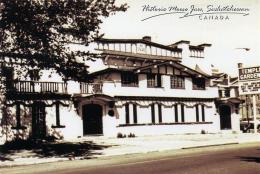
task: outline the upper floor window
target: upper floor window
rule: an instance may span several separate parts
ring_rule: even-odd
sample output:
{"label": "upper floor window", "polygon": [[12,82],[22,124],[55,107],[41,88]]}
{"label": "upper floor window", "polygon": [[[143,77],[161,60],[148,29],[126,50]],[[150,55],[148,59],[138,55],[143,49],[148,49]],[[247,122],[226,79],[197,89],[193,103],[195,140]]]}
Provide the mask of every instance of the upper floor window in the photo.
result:
{"label": "upper floor window", "polygon": [[193,85],[193,89],[196,90],[205,90],[205,79],[203,78],[193,78],[192,81]]}
{"label": "upper floor window", "polygon": [[178,89],[185,89],[185,78],[180,76],[171,76],[171,88]]}
{"label": "upper floor window", "polygon": [[121,75],[121,82],[122,86],[127,86],[134,87],[138,86],[138,74],[136,74],[132,72],[122,72]]}
{"label": "upper floor window", "polygon": [[160,74],[147,74],[147,87],[162,87],[162,83],[161,76]]}
{"label": "upper floor window", "polygon": [[29,70],[28,72],[29,76],[32,81],[38,81],[40,79],[39,70],[37,69],[32,69],[34,70]]}
{"label": "upper floor window", "polygon": [[230,89],[226,89],[225,92],[225,97],[230,97]]}
{"label": "upper floor window", "polygon": [[10,67],[2,67],[2,72],[1,72],[2,74],[5,78],[5,82],[6,88],[10,90],[11,89],[15,86],[13,86],[14,73],[14,69]]}
{"label": "upper floor window", "polygon": [[223,90],[219,90],[219,97],[222,97],[220,98],[225,97],[230,97],[230,89],[227,89]]}
{"label": "upper floor window", "polygon": [[7,67],[3,66],[2,69],[2,75],[6,77],[6,79],[11,80],[14,78],[14,69],[10,67]]}

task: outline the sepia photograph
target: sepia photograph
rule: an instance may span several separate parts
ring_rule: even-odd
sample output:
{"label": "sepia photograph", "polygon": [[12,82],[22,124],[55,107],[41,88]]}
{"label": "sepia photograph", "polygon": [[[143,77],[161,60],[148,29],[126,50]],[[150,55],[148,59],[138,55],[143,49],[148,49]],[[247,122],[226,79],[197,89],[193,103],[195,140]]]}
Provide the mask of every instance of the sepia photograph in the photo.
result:
{"label": "sepia photograph", "polygon": [[260,15],[260,0],[0,0],[0,173],[17,174],[172,174],[255,174],[260,173]]}

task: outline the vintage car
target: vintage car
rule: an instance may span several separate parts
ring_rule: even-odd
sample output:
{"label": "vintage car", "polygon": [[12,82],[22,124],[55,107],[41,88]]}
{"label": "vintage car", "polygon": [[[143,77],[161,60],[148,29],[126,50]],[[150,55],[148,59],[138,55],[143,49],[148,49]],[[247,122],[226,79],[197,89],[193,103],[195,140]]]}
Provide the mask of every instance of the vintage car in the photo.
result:
{"label": "vintage car", "polygon": [[[254,129],[254,122],[253,118],[249,118],[248,120],[246,119],[242,119],[240,122],[240,130],[245,133],[248,132],[252,132],[250,131]],[[260,131],[260,119],[257,119],[256,122],[258,131]]]}

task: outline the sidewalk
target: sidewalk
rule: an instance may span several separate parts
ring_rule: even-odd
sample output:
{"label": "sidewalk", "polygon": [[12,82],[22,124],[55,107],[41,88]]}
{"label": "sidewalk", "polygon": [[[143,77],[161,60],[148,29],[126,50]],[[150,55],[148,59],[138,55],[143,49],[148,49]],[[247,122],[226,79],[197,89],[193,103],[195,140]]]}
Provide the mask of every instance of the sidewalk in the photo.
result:
{"label": "sidewalk", "polygon": [[82,159],[97,158],[106,156],[121,155],[137,153],[145,153],[157,151],[172,150],[177,149],[196,148],[206,146],[230,144],[246,143],[255,142],[260,142],[260,134],[244,134],[200,134],[178,135],[147,136],[142,137],[128,138],[116,138],[94,137],[96,136],[89,137],[85,137],[74,140],[70,142],[66,142],[62,141],[51,145],[52,147],[48,146],[43,149],[36,149],[30,150],[22,149],[14,151],[9,152],[3,156],[2,152],[0,152],[0,168],[3,167],[43,163],[50,162],[70,160],[77,160]]}

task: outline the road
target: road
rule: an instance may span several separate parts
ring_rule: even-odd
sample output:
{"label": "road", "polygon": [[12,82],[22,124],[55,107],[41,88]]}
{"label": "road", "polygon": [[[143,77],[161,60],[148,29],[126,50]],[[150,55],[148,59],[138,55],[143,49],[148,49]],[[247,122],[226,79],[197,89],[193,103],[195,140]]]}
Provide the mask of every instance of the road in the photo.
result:
{"label": "road", "polygon": [[17,173],[36,174],[107,174],[234,174],[260,174],[260,144],[254,143],[250,144],[244,144],[220,146],[193,149],[177,150],[160,152],[156,152],[144,154],[137,154],[121,156],[107,157],[87,160],[59,162],[46,164],[34,165],[9,168],[0,168],[0,174],[4,173],[13,174]]}

